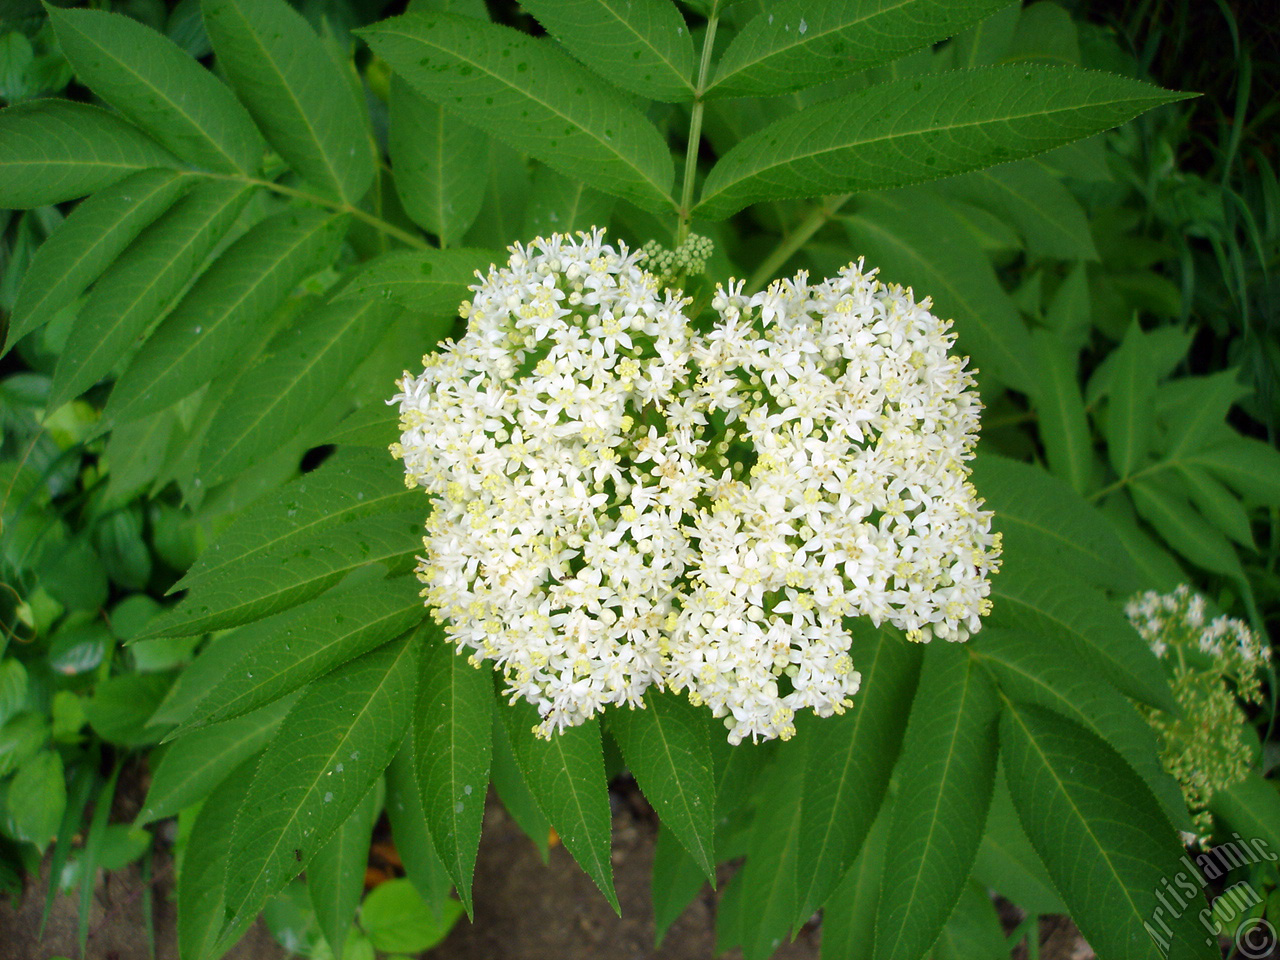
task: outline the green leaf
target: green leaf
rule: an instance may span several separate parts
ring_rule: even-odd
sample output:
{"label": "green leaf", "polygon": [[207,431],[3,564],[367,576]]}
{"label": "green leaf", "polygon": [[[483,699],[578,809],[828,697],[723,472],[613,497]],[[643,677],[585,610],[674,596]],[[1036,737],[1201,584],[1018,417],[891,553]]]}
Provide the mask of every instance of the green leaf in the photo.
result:
{"label": "green leaf", "polygon": [[1100,592],[1062,571],[1046,568],[1039,564],[1020,564],[1008,560],[992,584],[993,611],[990,620],[991,626],[1006,626],[1032,633],[1069,650],[1070,655],[1082,659],[1126,695],[1176,715],[1180,710],[1155,656],[1130,623]]}
{"label": "green leaf", "polygon": [[577,59],[615,84],[648,99],[674,103],[691,102],[695,96],[693,81],[695,58],[693,43],[683,17],[670,0],[525,0],[523,6]]}
{"label": "green leaf", "polygon": [[1155,372],[1149,361],[1149,349],[1136,319],[1129,328],[1122,343],[1115,351],[1110,384],[1110,402],[1107,409],[1106,434],[1110,462],[1121,479],[1129,477],[1146,457],[1151,445],[1151,404],[1156,385]]}
{"label": "green leaf", "polygon": [[1155,732],[1128,699],[1074,658],[1063,657],[1050,639],[1015,630],[988,627],[975,637],[973,645],[983,665],[991,671],[1006,694],[1018,702],[1034,704],[1061,714],[1107,742],[1139,773],[1161,803],[1168,818],[1181,829],[1190,829],[1189,813],[1177,783],[1161,765]]}
{"label": "green leaf", "polygon": [[1253,845],[1269,845],[1275,850],[1280,850],[1280,796],[1277,792],[1274,781],[1268,781],[1256,773],[1250,773],[1245,779],[1214,792],[1208,804],[1215,818],[1224,819],[1236,832],[1251,839]]}
{"label": "green leaf", "polygon": [[231,855],[227,870],[226,906],[229,918],[255,915],[268,898],[302,870],[349,816],[385,768],[400,745],[412,714],[417,665],[417,646],[406,638],[348,663],[313,684],[284,722],[258,765],[248,799],[237,817],[229,839]]}
{"label": "green leaf", "polygon": [[1038,328],[1032,332],[1032,340],[1036,350],[1038,376],[1035,383],[1034,398],[1039,421],[1040,435],[1051,469],[1066,480],[1077,494],[1086,494],[1093,484],[1093,461],[1092,438],[1077,375],[1077,353],[1067,346],[1058,334]]}
{"label": "green leaf", "polygon": [[1011,799],[1005,775],[1001,772],[997,776],[985,832],[974,867],[973,878],[999,892],[1028,913],[1035,915],[1067,913],[1067,909],[1055,889],[1052,881],[1022,828]]}
{"label": "green leaf", "polygon": [[570,234],[608,225],[614,204],[613,198],[592,189],[582,182],[569,180],[548,167],[539,165],[535,171],[525,214],[522,235],[526,237],[548,236],[553,233]]}
{"label": "green leaf", "polygon": [[664,824],[687,849],[711,882],[715,884],[714,827],[714,782],[705,711],[695,708],[684,696],[672,693],[658,693],[651,689],[644,696],[644,710],[618,709],[609,714],[609,728],[638,784]]}
{"label": "green leaf", "polygon": [[1152,107],[1184,98],[1145,83],[1095,71],[1033,65],[1009,65],[914,77],[880,84],[811,106],[753,133],[725,154],[708,175],[695,216],[720,220],[755,202],[895,187],[957,174],[1032,155],[1115,126]]}
{"label": "green leaf", "polygon": [[274,735],[282,719],[298,700],[297,696],[283,699],[240,717],[210,726],[184,737],[181,742],[165,751],[159,764],[154,767],[145,805],[135,822],[145,824],[171,816],[207,797],[229,773],[264,747]]}
{"label": "green leaf", "polygon": [[[1152,369],[1155,381],[1159,381],[1169,376],[1183,363],[1195,334],[1194,328],[1182,329],[1171,326],[1163,326],[1142,334],[1143,354],[1148,366]],[[1100,363],[1090,378],[1086,391],[1086,403],[1090,408],[1097,406],[1102,399],[1110,394],[1114,380],[1115,369],[1119,361],[1118,350],[1113,350]]]}
{"label": "green leaf", "polygon": [[373,448],[383,452],[400,436],[399,417],[398,411],[380,402],[372,402],[353,411],[325,438],[325,442],[349,448]]}
{"label": "green leaf", "polygon": [[455,900],[446,900],[442,918],[425,901],[409,881],[401,879],[384,882],[370,892],[361,909],[360,922],[374,947],[381,951],[416,954],[432,948],[442,941],[462,913],[461,905]]}
{"label": "green leaf", "polygon": [[1167,456],[1174,459],[1213,444],[1216,436],[1222,433],[1224,423],[1232,407],[1240,400],[1252,394],[1252,388],[1239,380],[1239,371],[1233,369],[1210,375],[1181,377],[1159,387],[1159,402],[1169,408],[1166,426]]}
{"label": "green leaf", "polygon": [[[178,946],[182,960],[205,960],[215,955],[215,948],[225,920],[225,876],[231,854],[227,841],[239,812],[249,794],[258,757],[245,761],[217,786],[201,808],[189,833],[177,880]],[[246,917],[233,924],[225,939],[237,938],[252,921],[253,917]]]}
{"label": "green leaf", "polygon": [[920,958],[937,937],[959,899],[973,866],[987,816],[996,766],[998,701],[994,685],[965,649],[934,643],[925,652],[923,667],[897,769],[899,783],[889,830],[896,843],[894,855],[886,859],[881,899],[878,908],[874,957]]}
{"label": "green leaf", "polygon": [[1031,342],[1014,303],[999,284],[988,258],[975,248],[972,237],[944,202],[929,192],[917,190],[859,198],[858,213],[845,221],[853,247],[881,272],[881,281],[912,286],[922,299],[927,295],[933,300],[933,311],[943,318],[954,319],[959,349],[972,355],[982,373],[992,375],[1009,386],[1029,393],[1036,381]]}
{"label": "green leaf", "polygon": [[443,904],[448,897],[452,879],[434,849],[414,771],[413,736],[407,736],[388,768],[386,776],[386,810],[394,843],[408,878],[428,904]]}
{"label": "green leaf", "polygon": [[140,171],[106,188],[79,204],[37,250],[18,290],[4,349],[51,320],[57,312],[72,304],[133,241],[138,234],[195,184],[197,178],[171,170],[156,169]]}
{"label": "green leaf", "polygon": [[39,99],[0,110],[0,208],[25,209],[66,201],[93,193],[143,169],[154,167],[174,168],[181,166],[175,158],[143,133],[116,115],[94,106],[58,99]]}
{"label": "green leaf", "polygon": [[896,631],[876,630],[862,618],[855,621],[849,653],[863,680],[850,708],[842,715],[823,719],[808,732],[804,767],[803,823],[799,839],[799,862],[805,866],[800,881],[799,912],[791,919],[798,928],[824,903],[854,860],[880,810],[899,751],[920,669],[921,647],[906,642]]}
{"label": "green leaf", "polygon": [[1180,482],[1198,511],[1219,531],[1249,550],[1257,550],[1248,513],[1236,495],[1203,469],[1192,465],[1180,465],[1177,469]]}
{"label": "green leaf", "polygon": [[412,89],[402,77],[392,77],[389,99],[388,147],[398,195],[408,215],[423,228],[439,237],[442,246],[452,246],[459,242],[477,215],[483,202],[487,178],[485,165],[476,162],[476,158],[487,154],[487,135]]}
{"label": "green leaf", "polygon": [[1007,703],[1001,721],[1001,746],[1010,790],[1022,824],[1085,937],[1101,954],[1121,960],[1159,955],[1175,958],[1217,957],[1216,944],[1208,946],[1193,909],[1169,917],[1156,899],[1164,883],[1173,883],[1180,872],[1180,851],[1175,833],[1142,780],[1108,745],[1080,727],[1039,707]]}
{"label": "green leaf", "polygon": [[407,14],[358,31],[371,47],[419,92],[464,117],[469,122],[569,176],[653,210],[668,210],[674,205],[669,193],[674,174],[671,156],[659,132],[626,98],[600,83],[598,78],[551,47],[513,29],[448,14]]}
{"label": "green leaf", "polygon": [[655,946],[660,947],[672,924],[676,921],[706,884],[706,877],[701,867],[664,822],[660,827],[654,848],[651,884],[651,897],[654,915]]}
{"label": "green leaf", "polygon": [[522,699],[510,704],[499,704],[497,710],[504,724],[520,770],[536,802],[569,851],[601,890],[616,913],[621,913],[613,884],[610,851],[611,818],[607,792],[599,721],[594,719],[554,734],[547,741],[536,738],[532,732],[540,719],[535,708]]}
{"label": "green leaf", "polygon": [[110,743],[128,747],[148,745],[158,742],[166,731],[162,726],[151,726],[151,717],[163,699],[172,680],[171,676],[160,674],[120,674],[98,683],[91,698],[85,703],[85,712],[90,725],[98,736]]}
{"label": "green leaf", "polygon": [[397,251],[377,257],[365,264],[338,296],[339,300],[356,298],[389,301],[433,318],[448,317],[451,323],[440,327],[442,336],[447,333],[461,301],[469,297],[468,286],[478,282],[476,272],[486,273],[498,258],[494,253],[484,250],[452,249],[448,250]]}
{"label": "green leaf", "polygon": [[203,695],[174,736],[182,737],[195,730],[247,713],[289,694],[335,668],[387,642],[420,622],[426,613],[414,581],[400,577],[332,591],[272,618],[270,631],[232,663],[226,674]]}
{"label": "green leaf", "polygon": [[274,337],[256,363],[244,369],[219,407],[213,413],[198,460],[197,476],[207,489],[238,475],[278,446],[280,436],[295,436],[313,418],[324,402],[338,392],[396,315],[398,307],[376,302],[347,300],[316,308]]}
{"label": "green leaf", "polygon": [[198,168],[254,176],[260,167],[265,146],[245,109],[214,75],[165,37],[127,17],[102,11],[51,7],[49,11],[61,48],[83,83],[175,155]]}
{"label": "green leaf", "polygon": [[413,729],[415,773],[431,838],[469,916],[473,915],[471,888],[489,781],[492,750],[491,692],[493,680],[489,668],[472,666],[454,645],[445,642],[441,629],[433,623],[423,628],[417,705]]}
{"label": "green leaf", "polygon": [[1006,5],[1008,0],[905,0],[891,3],[880,0],[826,0],[817,4],[807,0],[787,0],[769,5],[742,29],[722,56],[707,97],[758,96],[785,93],[891,62],[956,33],[961,29]]}
{"label": "green leaf", "polygon": [[169,447],[176,430],[181,431],[179,411],[172,408],[113,428],[107,439],[105,459],[108,466],[106,502],[112,505],[121,505],[136,497],[155,480],[166,466]]}
{"label": "green leaf", "polygon": [[1228,540],[1195,511],[1182,495],[1149,478],[1142,478],[1131,482],[1130,491],[1139,514],[1182,556],[1200,568],[1241,580],[1245,578],[1238,556]]}
{"label": "green leaf", "polygon": [[1065,260],[1098,260],[1088,221],[1081,205],[1060,181],[1038,162],[1029,160],[973,172],[947,181],[939,186],[943,192],[993,212],[1014,225],[1024,238],[1031,257]]}
{"label": "green leaf", "polygon": [[865,957],[875,938],[875,924],[889,836],[888,827],[889,818],[887,808],[875,821],[853,864],[829,898],[823,915],[821,949],[821,960],[845,960],[852,957]]}
{"label": "green leaf", "polygon": [[25,700],[28,684],[28,674],[21,661],[10,658],[0,662],[0,726],[4,725],[9,719],[20,710]]}
{"label": "green leaf", "polygon": [[332,197],[355,205],[373,182],[374,170],[367,112],[346,77],[302,16],[283,0],[201,0],[204,20],[221,69],[273,148],[298,175]]}
{"label": "green leaf", "polygon": [[550,823],[542,812],[520,770],[506,728],[500,705],[494,712],[492,731],[493,749],[491,772],[494,788],[507,811],[537,848],[544,865],[549,862]]}
{"label": "green leaf", "polygon": [[1131,592],[1143,586],[1133,563],[1110,523],[1102,514],[1060,480],[1038,467],[984,452],[972,461],[972,482],[995,515],[991,527],[1003,536],[1003,547],[1006,557],[1021,557],[1041,563],[1048,568],[1063,570],[1100,588]]}
{"label": "green leaf", "polygon": [[1280,505],[1280,451],[1262,441],[1240,435],[1187,456],[1186,462],[1204,467],[1236,490],[1247,500],[1257,504],[1271,506]]}
{"label": "green leaf", "polygon": [[319,210],[291,209],[261,221],[230,245],[200,277],[137,354],[116,383],[103,416],[110,425],[126,423],[168,407],[240,362],[247,344],[262,335],[272,315],[302,279],[331,263],[345,231],[347,220]]}
{"label": "green leaf", "polygon": [[16,839],[31,843],[43,852],[57,832],[66,802],[66,791],[62,759],[59,753],[53,750],[42,750],[22,764],[8,785],[6,813]]}
{"label": "green leaf", "polygon": [[214,180],[197,186],[141,234],[100,279],[76,319],[54,373],[48,407],[54,410],[100,380],[134,346],[136,339],[161,317],[164,310],[201,266],[208,255],[228,231],[256,188],[231,180]]}
{"label": "green leaf", "polygon": [[381,791],[376,780],[373,786],[334,835],[317,853],[307,869],[307,888],[317,923],[336,960],[341,960],[348,933],[364,887],[365,871],[368,862],[372,831],[381,806]]}
{"label": "green leaf", "polygon": [[1010,953],[996,908],[989,893],[981,884],[971,879],[965,885],[954,911],[945,924],[934,948],[933,956],[938,960],[1006,960]]}
{"label": "green leaf", "polygon": [[398,513],[417,507],[427,508],[422,491],[405,489],[402,470],[384,449],[343,451],[326,460],[319,468],[295,480],[251,505],[231,523],[200,557],[174,589],[188,589],[226,571],[230,564],[252,561],[310,538],[321,531],[345,525],[358,518],[377,513]]}
{"label": "green leaf", "polygon": [[[385,564],[390,575],[413,568],[416,553],[421,551],[421,512],[411,514],[375,515],[354,519],[338,538],[322,531],[304,539],[290,540],[287,545],[231,568],[202,582],[173,610],[150,624],[142,639],[157,636],[183,636],[220,629],[268,616],[316,596],[356,569],[370,565]],[[373,568],[369,574],[384,572]]]}

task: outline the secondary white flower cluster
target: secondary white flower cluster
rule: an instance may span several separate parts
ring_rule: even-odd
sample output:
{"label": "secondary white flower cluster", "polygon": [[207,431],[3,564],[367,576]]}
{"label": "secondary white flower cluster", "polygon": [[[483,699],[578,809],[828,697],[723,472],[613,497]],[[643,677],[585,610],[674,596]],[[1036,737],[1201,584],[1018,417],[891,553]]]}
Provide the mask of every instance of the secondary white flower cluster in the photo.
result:
{"label": "secondary white flower cluster", "polygon": [[1208,618],[1205,599],[1183,584],[1168,595],[1150,591],[1132,597],[1125,607],[1126,615],[1157,656],[1171,666],[1173,692],[1184,712],[1180,718],[1146,707],[1140,708],[1161,739],[1161,760],[1168,771],[1179,780],[1198,832],[1206,836],[1212,832],[1212,820],[1206,808],[1214,793],[1244,779],[1252,763],[1252,753],[1245,736],[1248,720],[1241,704],[1262,702],[1260,674],[1272,652],[1243,621],[1222,616]]}
{"label": "secondary white flower cluster", "polygon": [[404,460],[409,486],[421,485],[434,499],[420,568],[425,599],[459,648],[502,666],[511,698],[523,697],[539,707],[541,736],[584,721],[609,704],[639,705],[651,684],[680,691],[726,720],[730,741],[791,736],[796,710],[842,713],[861,680],[850,659],[845,617],[864,616],[901,627],[913,640],[962,640],[979,628],[1000,546],[967,475],[980,407],[963,360],[950,356],[948,326],[899,287],[886,287],[856,264],[813,286],[803,274],[748,299],[737,284],[718,290],[712,306],[718,318],[702,333],[684,312],[689,302],[640,267],[642,255],[606,245],[596,230],[573,239],[558,235],[512,247],[508,265],[490,269],[461,310],[470,321],[464,338],[425,358],[423,373],[400,380],[401,442],[391,449]]}

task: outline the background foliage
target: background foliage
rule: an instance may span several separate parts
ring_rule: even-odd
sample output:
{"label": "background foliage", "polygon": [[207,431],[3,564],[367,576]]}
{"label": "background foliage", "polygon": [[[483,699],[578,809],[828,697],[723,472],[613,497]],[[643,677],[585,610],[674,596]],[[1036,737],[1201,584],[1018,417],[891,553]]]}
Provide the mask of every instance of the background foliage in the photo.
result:
{"label": "background foliage", "polygon": [[[1101,956],[1154,956],[1145,928],[1161,878],[1176,874],[1187,810],[1133,701],[1172,711],[1168,681],[1116,606],[1134,591],[1191,581],[1263,631],[1277,612],[1276,316],[1273,292],[1280,194],[1249,98],[1249,56],[1221,128],[1140,78],[1151,54],[1053,4],[920,0],[868,17],[851,3],[610,3],[414,0],[409,15],[381,22],[377,5],[262,0],[185,2],[31,12],[0,39],[0,202],[6,208],[0,306],[4,312],[0,687],[0,878],[12,890],[48,850],[50,894],[143,855],[160,820],[179,817],[179,940],[184,959],[218,955],[261,912],[313,955],[425,949],[466,909],[488,783],[539,844],[551,825],[613,905],[606,778],[625,763],[663,819],[653,882],[659,936],[723,862],[741,863],[720,901],[719,943],[761,958],[822,907],[824,956],[1007,955],[986,889],[995,889],[1032,913],[1070,912]],[[966,646],[911,647],[889,630],[853,629],[863,688],[847,716],[803,724],[794,742],[730,748],[707,718],[672,696],[538,742],[529,710],[495,699],[491,680],[436,643],[411,574],[426,505],[384,451],[398,431],[384,401],[400,371],[454,332],[466,285],[513,240],[596,225],[634,245],[703,233],[717,243],[707,276],[684,278],[703,308],[713,281],[745,276],[751,289],[800,267],[827,276],[856,256],[932,299],[978,367],[987,414],[973,481],[996,513],[1007,551],[988,628]],[[1221,826],[1280,842],[1280,810],[1261,745],[1257,772],[1216,799]],[[353,927],[370,830],[385,812],[409,879],[369,894]],[[137,823],[111,823],[112,797],[145,757],[151,785]],[[1190,913],[1176,927],[1178,956],[1211,956]],[[1134,10],[1129,35],[1151,30],[1157,11]]]}

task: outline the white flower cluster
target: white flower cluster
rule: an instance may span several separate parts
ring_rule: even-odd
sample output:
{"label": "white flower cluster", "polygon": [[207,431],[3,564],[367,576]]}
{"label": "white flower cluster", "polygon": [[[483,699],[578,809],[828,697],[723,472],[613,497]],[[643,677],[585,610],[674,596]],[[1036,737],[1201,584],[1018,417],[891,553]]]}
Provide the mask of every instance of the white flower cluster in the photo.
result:
{"label": "white flower cluster", "polygon": [[806,707],[823,716],[844,711],[861,680],[848,655],[847,616],[895,624],[915,640],[962,640],[979,628],[1000,546],[967,475],[981,409],[963,360],[948,355],[949,327],[899,287],[886,287],[856,264],[813,286],[801,275],[747,299],[738,284],[716,292],[711,330],[701,333],[684,311],[689,303],[639,266],[643,255],[607,245],[597,230],[576,240],[557,235],[512,248],[508,265],[490,269],[461,311],[470,320],[465,337],[424,358],[425,371],[400,380],[401,442],[391,449],[404,460],[409,486],[420,485],[434,498],[419,574],[425,599],[459,648],[502,666],[511,698],[522,697],[539,707],[541,736],[584,721],[609,704],[639,705],[650,684],[682,691],[726,720],[730,741],[791,736],[795,711]]}
{"label": "white flower cluster", "polygon": [[1161,760],[1167,770],[1179,780],[1196,828],[1206,838],[1212,831],[1212,820],[1206,808],[1213,794],[1245,778],[1252,763],[1252,751],[1245,736],[1249,721],[1240,703],[1262,702],[1260,671],[1272,652],[1243,621],[1222,616],[1208,619],[1205,599],[1183,584],[1168,595],[1150,591],[1135,596],[1125,605],[1126,616],[1158,657],[1171,667],[1173,693],[1184,713],[1179,718],[1147,707],[1140,708],[1160,737]]}

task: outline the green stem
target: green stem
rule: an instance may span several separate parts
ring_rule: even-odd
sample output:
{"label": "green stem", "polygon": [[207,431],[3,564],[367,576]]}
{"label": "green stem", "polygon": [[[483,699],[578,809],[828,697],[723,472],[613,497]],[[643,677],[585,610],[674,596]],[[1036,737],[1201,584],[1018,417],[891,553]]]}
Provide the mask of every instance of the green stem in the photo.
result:
{"label": "green stem", "polygon": [[772,278],[775,272],[823,226],[830,221],[850,198],[851,194],[824,198],[824,202],[813,208],[801,223],[782,240],[747,281],[745,292],[752,293],[757,291]]}
{"label": "green stem", "polygon": [[409,246],[421,249],[431,249],[430,245],[423,239],[344,201],[337,201],[268,180],[257,178],[218,174],[207,174],[207,176],[243,182],[264,188],[285,196],[303,200],[316,205],[326,207],[336,212],[349,214],[367,223],[384,234],[395,238]]}
{"label": "green stem", "polygon": [[714,41],[718,23],[720,0],[715,0],[709,14],[701,54],[689,127],[680,203],[678,209],[678,222],[675,237],[675,247],[680,247],[688,237],[690,224],[698,154],[704,110],[703,96],[706,90]]}

